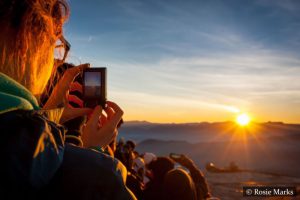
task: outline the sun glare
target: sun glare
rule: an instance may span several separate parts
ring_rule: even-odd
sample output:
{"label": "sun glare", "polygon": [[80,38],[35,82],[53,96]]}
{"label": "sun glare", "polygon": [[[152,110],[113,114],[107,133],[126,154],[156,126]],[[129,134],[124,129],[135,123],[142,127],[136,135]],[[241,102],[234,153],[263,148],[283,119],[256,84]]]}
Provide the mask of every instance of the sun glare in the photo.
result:
{"label": "sun glare", "polygon": [[244,114],[239,114],[236,119],[236,123],[240,125],[241,126],[245,126],[249,124],[251,119],[250,118],[246,113],[242,113]]}

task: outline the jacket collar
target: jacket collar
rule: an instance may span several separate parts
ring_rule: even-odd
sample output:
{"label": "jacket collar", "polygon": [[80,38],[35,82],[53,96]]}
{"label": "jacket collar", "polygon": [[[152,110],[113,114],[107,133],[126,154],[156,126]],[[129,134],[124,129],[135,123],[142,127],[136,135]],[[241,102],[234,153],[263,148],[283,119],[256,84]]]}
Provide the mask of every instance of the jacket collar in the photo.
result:
{"label": "jacket collar", "polygon": [[0,98],[1,102],[0,107],[0,113],[2,113],[10,111],[19,109],[28,110],[38,110],[39,106],[37,100],[32,94],[30,94],[32,93],[19,83],[14,80],[8,76],[0,72]]}
{"label": "jacket collar", "polygon": [[0,114],[16,110],[35,110],[44,115],[50,120],[55,122],[58,123],[60,118],[62,114],[63,108],[60,108],[48,110],[41,110],[38,104],[38,100],[34,97],[32,93],[19,83],[3,73],[0,72]]}

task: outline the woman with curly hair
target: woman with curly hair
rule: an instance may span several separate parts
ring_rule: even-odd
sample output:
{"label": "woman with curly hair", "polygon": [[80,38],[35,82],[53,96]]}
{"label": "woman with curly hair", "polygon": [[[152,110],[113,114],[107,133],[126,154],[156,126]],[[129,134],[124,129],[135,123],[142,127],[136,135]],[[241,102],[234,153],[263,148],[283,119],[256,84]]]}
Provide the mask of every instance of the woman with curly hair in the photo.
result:
{"label": "woman with curly hair", "polygon": [[[46,198],[85,199],[135,199],[134,195],[125,187],[126,171],[121,163],[108,156],[88,149],[64,144],[65,130],[60,124],[72,118],[92,113],[84,129],[82,138],[85,147],[97,145],[105,147],[115,138],[114,131],[123,114],[122,109],[116,104],[110,101],[104,111],[99,105],[93,110],[86,108],[71,108],[66,106],[66,95],[73,80],[80,72],[89,66],[87,63],[67,70],[54,88],[46,104],[42,108],[39,103],[39,99],[52,75],[56,70],[54,62],[54,52],[58,41],[63,39],[63,25],[69,14],[69,8],[65,0],[0,0],[0,122],[1,142],[0,149],[2,160],[1,164],[0,195],[9,199],[14,199],[19,196],[23,199]],[[100,116],[105,123],[99,128],[98,124]],[[106,111],[106,115],[101,114]]]}

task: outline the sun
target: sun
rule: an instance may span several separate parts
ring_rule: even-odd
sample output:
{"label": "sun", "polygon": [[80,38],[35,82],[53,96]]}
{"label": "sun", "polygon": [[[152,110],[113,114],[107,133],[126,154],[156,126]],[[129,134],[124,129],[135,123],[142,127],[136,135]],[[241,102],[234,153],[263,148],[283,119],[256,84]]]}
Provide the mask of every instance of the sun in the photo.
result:
{"label": "sun", "polygon": [[249,124],[251,120],[248,114],[244,113],[240,114],[236,117],[236,123],[240,125],[241,126],[245,126]]}

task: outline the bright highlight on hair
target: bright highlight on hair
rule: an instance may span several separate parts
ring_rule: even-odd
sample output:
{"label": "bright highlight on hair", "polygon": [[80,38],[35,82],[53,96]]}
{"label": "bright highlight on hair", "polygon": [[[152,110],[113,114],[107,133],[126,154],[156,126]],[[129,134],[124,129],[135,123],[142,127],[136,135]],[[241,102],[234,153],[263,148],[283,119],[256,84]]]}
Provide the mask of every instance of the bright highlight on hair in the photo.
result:
{"label": "bright highlight on hair", "polygon": [[0,25],[1,29],[0,34],[0,71],[26,87],[30,92],[37,96],[43,92],[48,81],[51,75],[55,71],[54,64],[54,48],[57,40],[61,37],[62,33],[63,23],[67,20],[69,13],[68,5],[66,0],[20,0],[16,1],[6,0],[0,0]]}

